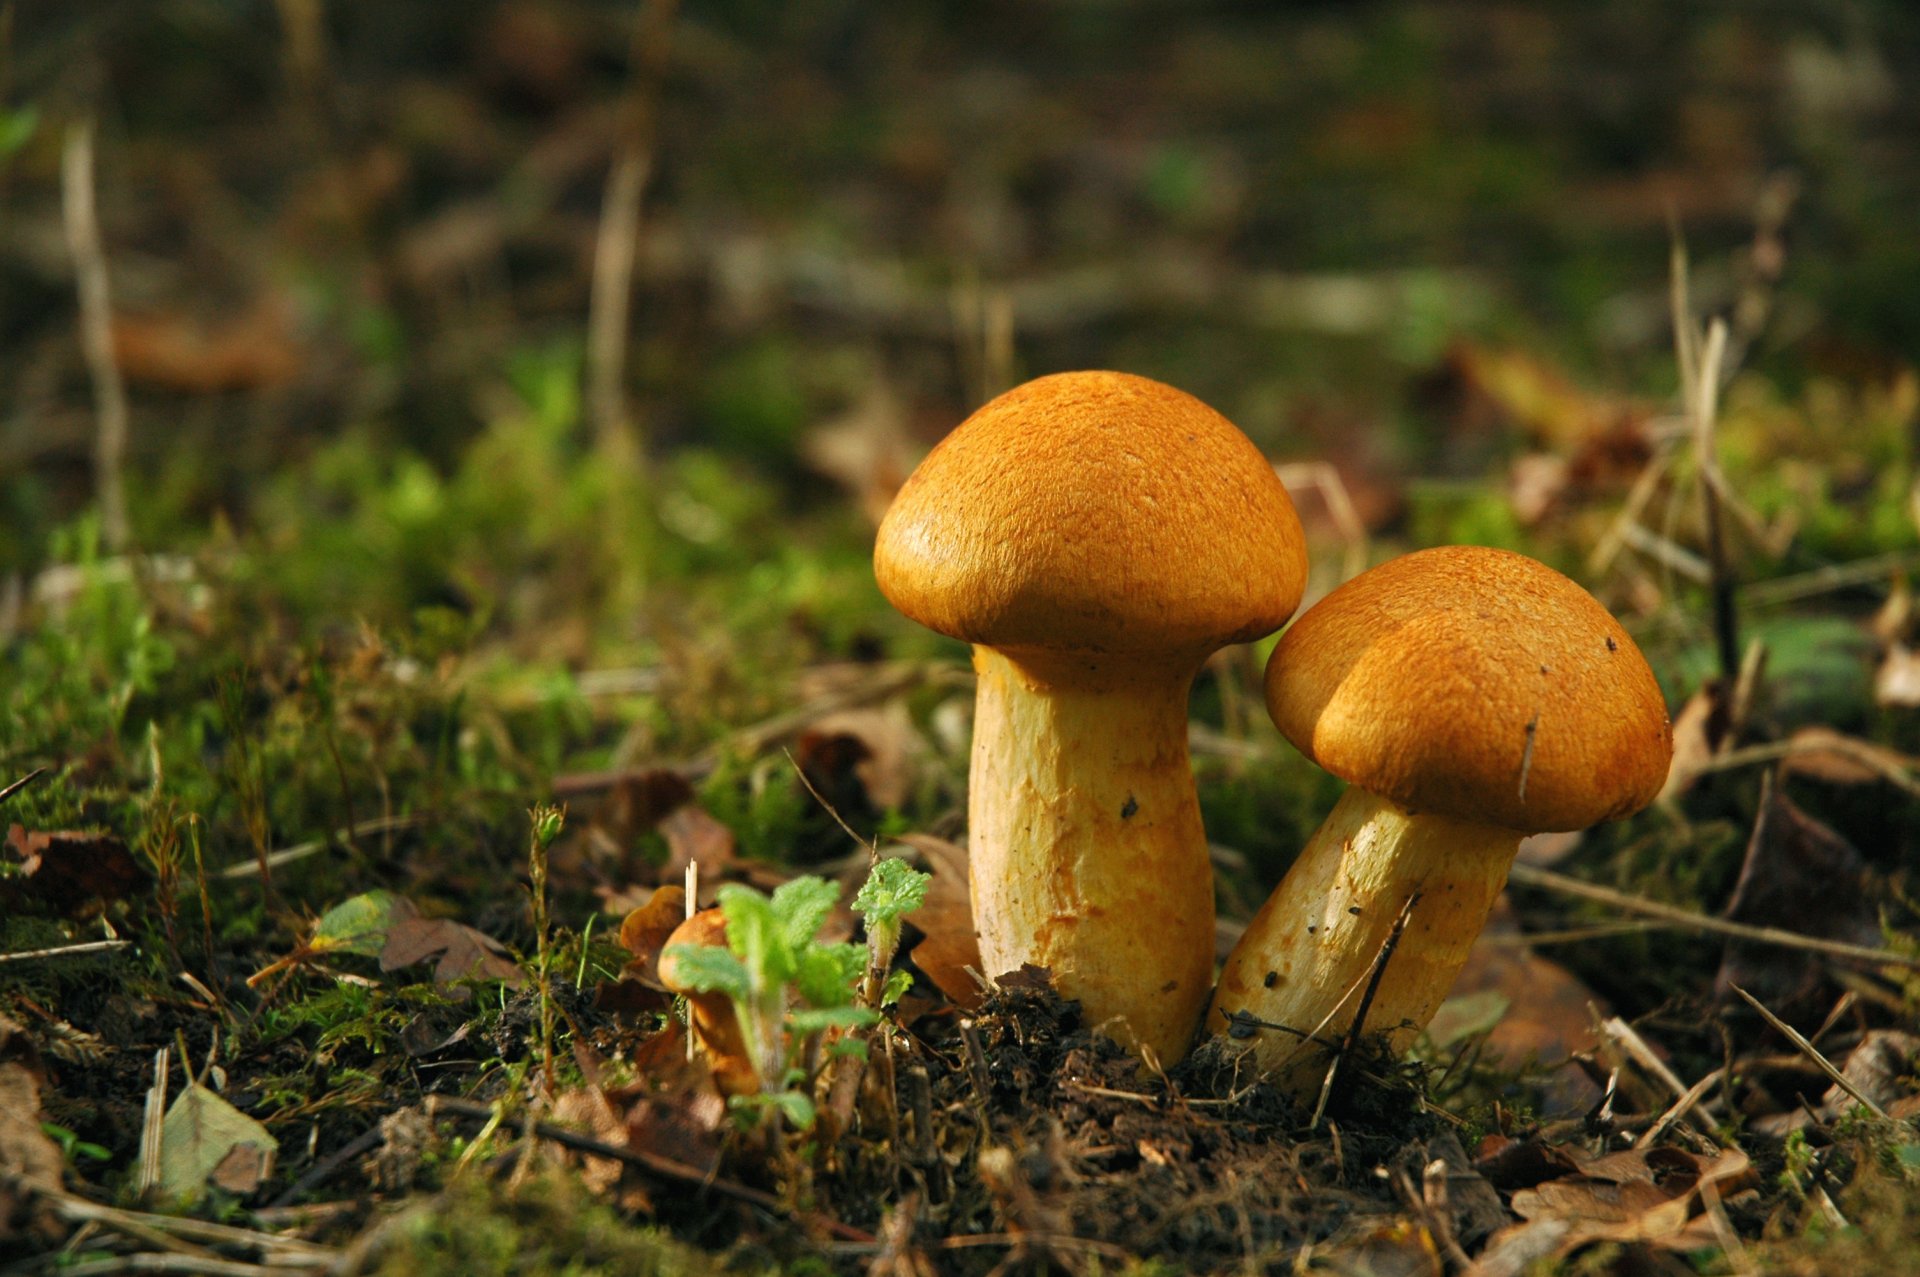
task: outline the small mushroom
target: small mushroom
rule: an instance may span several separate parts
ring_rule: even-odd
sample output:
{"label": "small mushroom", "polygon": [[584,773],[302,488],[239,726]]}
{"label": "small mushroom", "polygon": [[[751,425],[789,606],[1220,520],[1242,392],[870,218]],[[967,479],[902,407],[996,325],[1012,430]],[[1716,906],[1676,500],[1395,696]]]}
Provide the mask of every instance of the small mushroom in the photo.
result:
{"label": "small mushroom", "polygon": [[1299,604],[1307,568],[1300,522],[1270,463],[1231,422],[1192,396],[1151,380],[1110,371],[1043,376],[990,401],[954,430],[908,478],[880,526],[874,559],[880,587],[899,610],[929,628],[972,643],[978,680],[969,810],[973,916],[987,975],[1044,966],[1063,995],[1079,999],[1090,1022],[1126,1045],[1171,1064],[1186,1052],[1205,1004],[1213,967],[1214,903],[1209,857],[1189,763],[1187,709],[1190,684],[1208,654],[1274,631]]}
{"label": "small mushroom", "polygon": [[673,954],[674,946],[727,947],[727,923],[720,909],[708,909],[685,920],[669,935],[661,951],[657,969],[661,985],[688,1000],[689,1028],[694,1041],[707,1059],[709,1070],[719,1090],[725,1095],[746,1095],[760,1090],[760,1079],[745,1043],[732,1000],[725,993],[694,990]]}
{"label": "small mushroom", "polygon": [[1493,548],[1443,547],[1401,557],[1352,579],[1305,613],[1278,643],[1267,669],[1267,707],[1282,733],[1307,756],[1351,785],[1254,919],[1227,961],[1208,1019],[1213,1032],[1250,1027],[1261,1070],[1302,1094],[1319,1085],[1328,1044],[1344,1040],[1382,950],[1404,910],[1408,921],[1384,965],[1363,1029],[1384,1035],[1389,1049],[1400,1050],[1424,1027],[1449,990],[1504,883],[1521,838],[1533,832],[1578,829],[1637,811],[1654,799],[1667,773],[1672,747],[1666,704],[1644,657],[1616,619],[1574,582],[1530,558]]}

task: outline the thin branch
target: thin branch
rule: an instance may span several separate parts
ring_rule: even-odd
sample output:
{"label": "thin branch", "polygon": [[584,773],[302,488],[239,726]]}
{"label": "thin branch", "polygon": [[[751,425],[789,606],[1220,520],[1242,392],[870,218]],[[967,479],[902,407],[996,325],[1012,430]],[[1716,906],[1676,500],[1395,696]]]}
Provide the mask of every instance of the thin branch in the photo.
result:
{"label": "thin branch", "polygon": [[96,488],[101,508],[103,541],[116,554],[125,550],[129,532],[124,489],[124,467],[129,427],[126,393],[113,348],[109,275],[96,209],[94,173],[94,124],[90,119],[68,129],[63,154],[62,181],[65,230],[76,273],[82,345],[94,391],[98,421],[95,458]]}
{"label": "thin branch", "polygon": [[1766,1022],[1785,1036],[1838,1087],[1877,1118],[1887,1120],[1889,1116],[1881,1106],[1865,1094],[1837,1068],[1805,1037],[1775,1014],[1740,985],[1731,985],[1732,990],[1752,1007]]}
{"label": "thin branch", "polygon": [[1815,937],[1771,927],[1762,927],[1739,923],[1631,895],[1537,867],[1515,863],[1510,872],[1510,881],[1669,921],[1694,930],[1728,936],[1740,940],[1811,952],[1855,962],[1920,970],[1920,957]]}
{"label": "thin branch", "polygon": [[132,942],[124,940],[103,940],[66,946],[8,953],[0,953],[0,963],[83,955],[111,951],[127,947]]}
{"label": "thin branch", "polygon": [[677,0],[644,0],[633,42],[631,79],[621,115],[620,136],[602,207],[591,285],[588,332],[588,397],[602,455],[636,467],[643,465],[645,449],[627,409],[624,392],[625,358],[630,329],[634,269],[639,245],[643,195],[653,165],[659,90],[667,61]]}
{"label": "thin branch", "polygon": [[1364,1024],[1388,965],[1409,921],[1411,914],[1421,897],[1420,891],[1414,891],[1407,899],[1373,961],[1361,999],[1344,1039],[1330,1063],[1324,1076],[1309,1129],[1317,1128],[1326,1108],[1340,1063],[1355,1049],[1363,1031]]}
{"label": "thin branch", "polygon": [[31,783],[47,771],[46,767],[38,767],[0,789],[0,803],[4,803],[8,799]]}

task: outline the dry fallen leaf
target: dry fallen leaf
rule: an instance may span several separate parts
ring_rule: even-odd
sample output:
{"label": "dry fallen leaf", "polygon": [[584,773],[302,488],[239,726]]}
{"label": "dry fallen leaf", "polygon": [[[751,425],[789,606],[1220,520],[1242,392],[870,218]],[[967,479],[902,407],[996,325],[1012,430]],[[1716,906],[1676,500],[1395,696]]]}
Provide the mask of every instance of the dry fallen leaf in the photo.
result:
{"label": "dry fallen leaf", "polygon": [[293,343],[291,310],[284,300],[267,297],[239,315],[209,324],[179,312],[116,315],[111,322],[115,360],[129,381],[189,394],[210,394],[256,389],[288,383],[300,372],[301,353]]}
{"label": "dry fallen leaf", "polygon": [[1872,783],[1896,776],[1912,776],[1920,766],[1920,760],[1892,749],[1821,726],[1806,726],[1795,730],[1786,740],[1790,750],[1780,762],[1783,773],[1839,785],[1854,785]]}
{"label": "dry fallen leaf", "polygon": [[[1778,927],[1817,937],[1870,946],[1880,943],[1877,893],[1859,851],[1836,831],[1805,813],[1777,787],[1768,784],[1726,915],[1729,919],[1750,925]],[[1716,991],[1724,997],[1735,983],[1747,989],[1783,1018],[1804,1028],[1824,1015],[1824,966],[1798,951],[1729,941],[1716,982]]]}
{"label": "dry fallen leaf", "polygon": [[797,742],[796,756],[816,786],[832,801],[833,795],[808,763],[810,740],[850,739],[860,747],[844,764],[863,791],[868,806],[877,812],[899,808],[910,798],[924,744],[915,729],[905,700],[897,698],[881,706],[840,711],[821,716]]}
{"label": "dry fallen leaf", "polygon": [[1524,1221],[1498,1232],[1468,1272],[1475,1277],[1517,1277],[1548,1256],[1565,1258],[1583,1246],[1597,1242],[1642,1243],[1682,1252],[1718,1245],[1709,1220],[1697,1212],[1702,1189],[1710,1186],[1719,1196],[1729,1195],[1753,1176],[1747,1155],[1734,1149],[1709,1158],[1668,1147],[1624,1150],[1599,1157],[1575,1156],[1580,1168],[1577,1174],[1550,1179],[1512,1193],[1511,1210]]}
{"label": "dry fallen leaf", "polygon": [[856,502],[868,519],[877,526],[901,484],[912,470],[923,447],[911,436],[905,405],[882,379],[875,377],[860,401],[845,415],[815,427],[804,434],[799,443],[800,454],[811,467],[837,482]]}
{"label": "dry fallen leaf", "polygon": [[464,979],[498,979],[515,988],[525,984],[525,976],[499,943],[473,928],[447,918],[423,918],[409,900],[399,896],[394,902],[385,943],[380,953],[380,969],[388,972],[439,955],[433,976],[437,983],[447,984]]}
{"label": "dry fallen leaf", "polygon": [[926,870],[934,876],[924,904],[907,917],[908,925],[923,936],[907,953],[914,965],[957,1005],[968,1010],[979,1005],[982,990],[972,972],[981,971],[982,963],[972,914],[967,853],[965,847],[925,834],[908,834],[899,840],[919,852]]}
{"label": "dry fallen leaf", "polygon": [[159,1189],[167,1199],[195,1197],[211,1182],[243,1196],[252,1193],[270,1174],[278,1143],[263,1124],[241,1112],[216,1093],[196,1083],[188,1085],[169,1108],[162,1122]]}
{"label": "dry fallen leaf", "polygon": [[1685,793],[1708,768],[1724,741],[1727,731],[1728,715],[1724,696],[1717,683],[1709,683],[1689,697],[1672,719],[1673,752],[1668,775],[1659,797],[1661,801],[1669,801]]}
{"label": "dry fallen leaf", "polygon": [[[1484,1028],[1487,1053],[1511,1068],[1531,1059],[1548,1068],[1565,1063],[1576,1053],[1595,1047],[1591,1007],[1604,1001],[1564,967],[1531,951],[1522,941],[1519,925],[1503,894],[1489,918],[1449,996],[1428,1027],[1429,1036],[1441,1042],[1449,1032],[1449,1018],[1465,1018],[1475,999],[1497,998],[1487,1025],[1460,1024],[1453,1037]],[[1559,1067],[1542,1082],[1550,1111],[1582,1112],[1600,1097],[1598,1089],[1582,1071]]]}
{"label": "dry fallen leaf", "polygon": [[30,832],[17,823],[9,829],[8,842],[20,859],[20,887],[26,896],[65,916],[84,914],[96,902],[126,898],[146,882],[147,875],[122,840],[110,834],[78,831]]}
{"label": "dry fallen leaf", "polygon": [[688,802],[662,817],[658,827],[669,848],[668,861],[661,871],[663,880],[670,883],[683,879],[688,865],[697,864],[704,895],[723,882],[727,870],[737,862],[735,838],[731,830],[697,805]]}

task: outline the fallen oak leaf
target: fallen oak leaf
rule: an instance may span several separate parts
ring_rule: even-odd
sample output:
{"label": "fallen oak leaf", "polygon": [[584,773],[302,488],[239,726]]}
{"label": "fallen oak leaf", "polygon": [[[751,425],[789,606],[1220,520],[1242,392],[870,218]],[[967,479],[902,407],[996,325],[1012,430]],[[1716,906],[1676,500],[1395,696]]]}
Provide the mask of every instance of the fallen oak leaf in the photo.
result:
{"label": "fallen oak leaf", "polygon": [[595,1006],[601,1010],[631,1013],[660,1011],[670,1004],[673,996],[659,982],[657,972],[658,955],[673,931],[685,918],[685,890],[676,884],[656,888],[647,902],[631,910],[622,921],[618,941],[633,955],[616,980],[601,981],[595,989]]}
{"label": "fallen oak leaf", "polygon": [[463,979],[494,979],[516,988],[526,984],[526,976],[498,942],[474,928],[447,918],[427,918],[420,915],[410,900],[396,896],[385,943],[378,956],[382,971],[392,971],[439,955],[434,974],[435,982],[446,986]]}
{"label": "fallen oak leaf", "polygon": [[120,838],[103,832],[69,831],[29,832],[17,823],[9,827],[8,842],[20,860],[19,888],[28,896],[66,917],[85,913],[92,902],[110,902],[128,897],[146,882],[147,874]]}

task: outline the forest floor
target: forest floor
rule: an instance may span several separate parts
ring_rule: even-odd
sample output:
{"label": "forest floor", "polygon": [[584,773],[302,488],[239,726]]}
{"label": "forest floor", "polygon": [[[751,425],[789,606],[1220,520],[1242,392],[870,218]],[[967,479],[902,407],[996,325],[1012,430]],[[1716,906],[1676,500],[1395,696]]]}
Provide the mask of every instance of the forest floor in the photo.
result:
{"label": "forest floor", "polygon": [[[252,10],[177,1],[0,9],[0,1089],[0,1274],[943,1272],[1822,1273],[1920,1268],[1920,866],[1920,418],[1918,25],[1901,5],[1775,5],[1751,14],[1516,6],[935,5],[499,3],[457,28],[441,6],[402,6],[382,20],[311,0]],[[979,402],[1031,374],[1113,367],[1165,379],[1223,410],[1281,467],[1314,551],[1308,603],[1395,552],[1448,542],[1508,546],[1561,568],[1610,606],[1645,651],[1673,708],[1676,758],[1660,800],[1627,821],[1529,840],[1463,979],[1406,1059],[1350,1051],[1312,1105],[1262,1084],[1232,1041],[1212,1039],[1171,1069],[1142,1068],[1030,970],[982,988],[968,905],[964,817],[974,678],[965,651],[889,610],[871,576],[876,518],[920,455]],[[729,1103],[659,979],[660,946],[686,903],[742,888],[817,905],[794,967],[857,961],[876,925],[859,887],[892,858],[930,875],[903,929],[894,999],[786,1022],[798,1075],[768,1098]],[[1191,742],[1226,951],[1340,792],[1266,722],[1259,678],[1272,638],[1214,656],[1194,686]]]}

